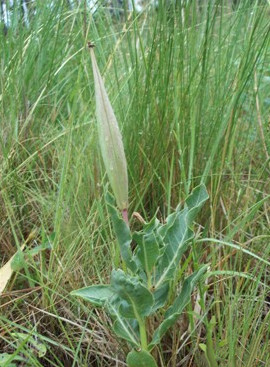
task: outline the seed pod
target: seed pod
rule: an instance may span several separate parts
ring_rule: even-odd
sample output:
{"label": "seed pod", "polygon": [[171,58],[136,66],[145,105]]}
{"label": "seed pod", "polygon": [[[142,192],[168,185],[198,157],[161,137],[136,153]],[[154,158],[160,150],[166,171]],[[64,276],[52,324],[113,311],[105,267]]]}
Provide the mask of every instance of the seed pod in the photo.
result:
{"label": "seed pod", "polygon": [[122,138],[114,112],[110,102],[96,60],[93,45],[89,43],[90,54],[91,56],[95,87],[96,109],[96,114],[98,129],[99,142],[103,159],[108,177],[115,197],[118,208],[122,211],[127,210],[128,206],[128,184],[127,167]]}

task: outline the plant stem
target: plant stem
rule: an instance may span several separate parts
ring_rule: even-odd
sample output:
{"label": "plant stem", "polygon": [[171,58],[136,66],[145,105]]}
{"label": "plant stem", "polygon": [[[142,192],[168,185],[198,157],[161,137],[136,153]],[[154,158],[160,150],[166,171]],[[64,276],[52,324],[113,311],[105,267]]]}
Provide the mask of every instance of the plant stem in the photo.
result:
{"label": "plant stem", "polygon": [[[127,209],[124,209],[120,212],[122,212],[122,215],[123,219],[126,223],[129,229],[128,211]],[[122,258],[122,268],[124,272],[127,272],[127,267],[125,262]]]}
{"label": "plant stem", "polygon": [[139,317],[137,318],[139,325],[140,337],[141,343],[141,347],[142,349],[147,351],[148,349],[147,335],[146,330],[145,324],[145,320]]}
{"label": "plant stem", "polygon": [[123,209],[122,212],[122,214],[123,218],[129,228],[128,212],[128,210],[127,209]]}

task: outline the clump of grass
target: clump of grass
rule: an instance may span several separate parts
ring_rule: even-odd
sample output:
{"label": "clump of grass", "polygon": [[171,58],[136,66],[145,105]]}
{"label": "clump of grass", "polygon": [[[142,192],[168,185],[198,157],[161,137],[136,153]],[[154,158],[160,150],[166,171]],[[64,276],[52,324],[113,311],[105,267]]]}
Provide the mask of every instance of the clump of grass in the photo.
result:
{"label": "clump of grass", "polygon": [[[94,114],[93,80],[88,54],[85,50],[86,39],[91,39],[98,43],[97,58],[122,131],[129,169],[130,185],[130,212],[137,211],[146,219],[151,218],[158,206],[157,216],[162,220],[181,202],[188,191],[201,181],[207,184],[210,201],[198,219],[203,237],[216,238],[239,246],[269,261],[269,153],[267,124],[269,115],[268,95],[269,73],[269,8],[267,3],[241,1],[236,10],[221,1],[192,2],[167,8],[163,3],[154,11],[149,7],[141,14],[128,14],[120,21],[115,21],[106,10],[99,9],[95,16],[85,15],[80,7],[71,12],[61,1],[56,9],[47,9],[36,15],[28,30],[16,23],[6,36],[0,35],[2,53],[0,90],[1,156],[1,259],[4,264],[35,228],[39,229],[32,246],[50,241],[52,249],[27,260],[28,274],[23,271],[16,275],[1,298],[0,337],[1,351],[27,357],[28,365],[37,366],[108,366],[123,365],[126,344],[118,345],[113,337],[110,322],[104,313],[88,309],[84,303],[69,296],[70,290],[106,280],[110,273],[114,239],[102,193],[106,182],[98,150]],[[187,254],[183,267],[190,270],[191,261],[211,263],[211,268],[218,271],[208,283],[200,286],[205,305],[198,303],[199,295],[194,295],[197,317],[193,323],[190,310],[164,342],[168,352],[160,356],[165,365],[205,366],[204,353],[199,344],[206,344],[205,322],[215,315],[212,337],[220,366],[252,366],[258,363],[269,365],[269,299],[269,267],[256,258],[224,245],[207,242],[198,244]],[[47,352],[41,360],[28,342],[19,342],[15,332],[23,332],[33,336],[47,346]],[[239,277],[238,273],[245,273],[249,278]],[[133,221],[131,227],[139,226]]]}

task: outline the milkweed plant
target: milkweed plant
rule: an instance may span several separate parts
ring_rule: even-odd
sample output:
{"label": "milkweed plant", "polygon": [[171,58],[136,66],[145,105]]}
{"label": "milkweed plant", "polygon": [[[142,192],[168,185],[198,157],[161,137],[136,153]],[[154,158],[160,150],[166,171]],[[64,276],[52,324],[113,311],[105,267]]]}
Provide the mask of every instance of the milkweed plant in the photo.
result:
{"label": "milkweed plant", "polygon": [[[186,199],[184,204],[180,206],[162,223],[155,217],[149,222],[144,224],[141,231],[131,232],[128,221],[128,183],[127,166],[121,134],[115,115],[107,94],[95,57],[93,45],[89,43],[94,78],[96,105],[96,115],[100,148],[106,170],[114,197],[110,193],[106,193],[106,201],[119,247],[123,266],[119,269],[112,269],[110,284],[91,285],[87,287],[73,291],[72,295],[80,297],[89,302],[94,306],[104,308],[110,315],[113,321],[113,330],[118,337],[126,340],[131,349],[126,359],[128,367],[157,367],[157,362],[150,352],[158,345],[165,334],[177,321],[185,308],[189,304],[194,287],[205,274],[207,269],[207,265],[202,266],[183,281],[180,292],[178,290],[177,277],[179,273],[179,264],[183,255],[193,241],[195,235],[192,229],[192,225],[196,216],[208,197],[207,190],[203,184],[196,187]],[[164,317],[152,333],[149,329],[149,320],[158,313]]]}

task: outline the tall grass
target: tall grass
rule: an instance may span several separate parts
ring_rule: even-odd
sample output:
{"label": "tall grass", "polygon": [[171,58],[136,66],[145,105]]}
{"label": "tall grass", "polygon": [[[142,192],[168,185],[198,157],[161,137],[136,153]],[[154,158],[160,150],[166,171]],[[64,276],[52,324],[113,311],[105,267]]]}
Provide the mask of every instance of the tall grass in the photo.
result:
{"label": "tall grass", "polygon": [[[87,40],[95,41],[97,58],[119,122],[122,128],[129,170],[131,207],[129,212],[138,211],[147,220],[157,211],[161,220],[181,201],[191,188],[201,181],[207,185],[211,200],[200,218],[202,237],[217,238],[223,243],[230,242],[252,252],[269,262],[269,193],[269,83],[270,42],[269,5],[263,1],[241,1],[234,10],[230,2],[217,0],[205,2],[189,1],[174,5],[161,0],[157,9],[147,6],[141,14],[123,12],[118,19],[113,18],[108,10],[100,8],[94,16],[86,14],[83,5],[71,12],[64,1],[56,2],[55,8],[49,9],[41,2],[28,30],[15,20],[7,35],[0,34],[1,53],[0,116],[1,132],[1,208],[1,264],[5,263],[32,231],[36,230],[36,236],[29,247],[50,241],[52,249],[26,259],[25,268],[13,278],[1,299],[0,334],[0,350],[25,356],[29,366],[124,366],[125,344],[118,346],[111,331],[111,321],[100,311],[90,309],[82,301],[69,297],[70,290],[91,284],[106,282],[111,271],[115,240],[110,225],[103,195],[107,180],[98,150],[94,110],[94,90],[89,55],[85,47]],[[269,366],[269,268],[262,261],[223,244],[206,241],[198,243],[187,257],[184,265],[187,270],[197,262],[208,262],[212,271],[217,271],[208,284],[201,284],[202,302],[194,301],[186,316],[164,340],[163,354],[158,350],[161,366],[208,366],[200,345],[206,343],[206,320],[216,317],[211,336],[219,366]],[[17,332],[26,332],[47,346],[47,353],[40,359],[29,341],[18,340]],[[130,225],[137,228],[140,224],[134,219]],[[197,314],[192,315],[194,304]]]}

